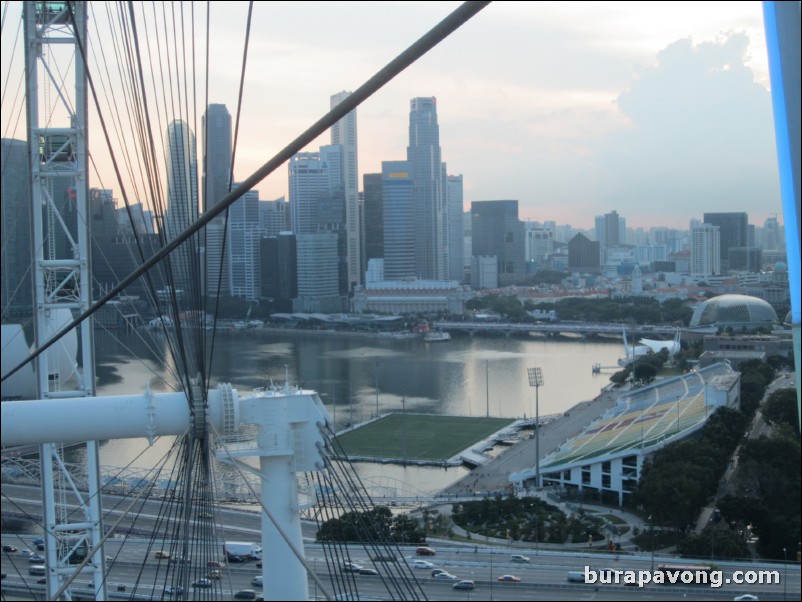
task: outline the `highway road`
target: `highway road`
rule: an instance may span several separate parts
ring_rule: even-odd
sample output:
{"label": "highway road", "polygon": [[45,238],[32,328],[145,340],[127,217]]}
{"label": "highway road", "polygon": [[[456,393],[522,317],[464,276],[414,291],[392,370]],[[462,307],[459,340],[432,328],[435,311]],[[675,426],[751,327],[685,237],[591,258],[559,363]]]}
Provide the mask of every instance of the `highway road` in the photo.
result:
{"label": "highway road", "polygon": [[[452,590],[451,584],[431,580],[430,570],[398,567],[419,580],[429,599],[448,600],[491,599],[500,600],[560,599],[620,599],[624,595],[630,599],[675,599],[680,596],[695,599],[725,600],[744,593],[758,594],[761,599],[782,599],[784,591],[788,599],[800,599],[800,572],[798,564],[716,563],[727,578],[736,570],[774,570],[787,582],[770,585],[746,585],[726,584],[717,589],[694,586],[676,586],[626,587],[622,585],[587,585],[567,582],[567,571],[582,571],[586,565],[593,569],[646,570],[651,567],[652,556],[603,556],[593,553],[511,550],[500,547],[492,548],[432,543],[437,549],[437,555],[426,559],[461,579],[475,580],[476,590]],[[155,546],[144,533],[158,514],[160,499],[142,502],[135,532],[125,541],[115,538],[107,543],[106,554],[113,559],[108,566],[109,592],[114,595],[117,584],[125,584],[128,598],[137,583],[136,592],[157,599],[162,599],[164,585],[169,584],[164,562],[154,558]],[[225,569],[214,591],[191,590],[190,599],[231,599],[232,592],[245,588],[260,590],[250,582],[260,571],[253,563],[231,565]],[[218,518],[224,522],[227,539],[259,541],[259,514],[224,508]],[[38,488],[4,484],[2,506],[4,516],[20,513],[24,507],[35,516],[39,513]],[[4,590],[13,584],[42,587],[28,573],[29,563],[20,552],[2,554],[2,570],[8,575],[4,581]],[[329,584],[335,567],[328,565],[323,547],[313,542],[315,525],[305,524],[306,554],[314,572]],[[380,576],[361,575],[354,577],[362,596],[389,599]],[[355,562],[386,575],[389,569],[383,563],[372,563],[367,553],[359,546],[349,546],[349,556]],[[33,534],[12,534],[4,530],[1,543],[23,549],[33,549]],[[190,581],[202,577],[208,572],[205,564],[210,552],[206,550],[202,562],[196,562],[190,573]],[[499,583],[495,580],[504,573],[521,577],[521,583]],[[415,558],[414,547],[407,546],[400,550],[409,566]],[[510,553],[523,553],[531,558],[527,564],[512,563]],[[310,597],[320,598],[323,594],[310,579]],[[120,501],[106,495],[104,506],[109,509]],[[110,510],[107,525],[118,511]],[[79,577],[76,582],[85,584],[87,579]],[[162,542],[157,548],[169,546],[169,542]],[[656,557],[656,564],[667,560]]]}

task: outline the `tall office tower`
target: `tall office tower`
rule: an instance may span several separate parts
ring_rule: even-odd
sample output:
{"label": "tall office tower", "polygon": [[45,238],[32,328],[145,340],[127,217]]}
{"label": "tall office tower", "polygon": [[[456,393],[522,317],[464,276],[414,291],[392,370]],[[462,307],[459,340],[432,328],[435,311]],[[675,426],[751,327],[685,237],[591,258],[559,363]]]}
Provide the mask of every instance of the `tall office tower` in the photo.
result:
{"label": "tall office tower", "polygon": [[298,296],[293,302],[293,312],[326,313],[341,312],[343,308],[343,298],[340,294],[340,282],[339,236],[337,232],[324,232],[296,235]]}
{"label": "tall office tower", "polygon": [[[215,219],[203,229],[206,272],[206,284],[205,289],[210,297],[215,297],[219,295],[230,295],[229,268],[229,261],[230,241],[226,235],[225,221]],[[225,240],[227,252],[223,255],[223,246]]]}
{"label": "tall office tower", "polygon": [[263,236],[275,236],[280,232],[289,230],[289,207],[283,196],[273,201],[259,201],[259,221]]}
{"label": "tall office tower", "polygon": [[471,204],[472,222],[472,252],[474,257],[496,256],[498,266],[498,285],[503,286],[515,284],[525,279],[525,226],[518,218],[518,200],[499,200],[497,201],[476,201]]}
{"label": "tall office tower", "polygon": [[[333,230],[345,229],[346,216],[345,185],[343,178],[344,152],[344,147],[340,145],[321,146],[319,152],[321,164],[327,177],[327,189],[319,194],[317,204],[317,229]],[[347,244],[343,251],[343,257],[346,261],[347,250]]]}
{"label": "tall office tower", "polygon": [[604,243],[608,248],[618,246],[624,243],[622,235],[626,231],[621,229],[621,219],[616,210],[604,215],[604,228],[605,238]]}
{"label": "tall office tower", "polygon": [[462,216],[463,232],[463,261],[464,271],[470,275],[473,254],[472,253],[472,216],[471,211],[465,211]]}
{"label": "tall office tower", "polygon": [[297,235],[316,232],[318,228],[318,208],[320,197],[329,193],[329,177],[327,165],[321,160],[320,153],[316,152],[305,152],[294,155],[289,162],[289,197],[291,217],[291,230]]}
{"label": "tall office tower", "polygon": [[366,261],[373,259],[384,259],[384,229],[382,183],[382,173],[377,173],[363,174],[363,186],[364,244]]}
{"label": "tall office tower", "polygon": [[2,210],[2,269],[0,273],[0,299],[3,319],[10,318],[15,320],[33,316],[32,282],[31,277],[33,258],[31,235],[31,196],[28,163],[28,150],[27,141],[3,138],[0,159],[2,167],[2,195],[0,199]]}
{"label": "tall office tower", "polygon": [[746,212],[724,212],[722,213],[703,213],[704,223],[718,226],[720,230],[720,249],[719,253],[721,260],[721,273],[725,273],[729,271],[729,249],[735,247],[748,247],[748,216]]}
{"label": "tall office tower", "polygon": [[599,242],[602,245],[606,245],[606,232],[605,225],[606,223],[604,215],[600,215],[594,217],[594,230],[595,240]]}
{"label": "tall office tower", "polygon": [[225,104],[210,104],[202,118],[203,166],[203,177],[202,188],[204,213],[210,209],[229,192],[229,180],[231,176],[232,160],[232,136],[231,117]]}
{"label": "tall office tower", "polygon": [[583,234],[578,232],[568,243],[568,269],[573,272],[586,272],[597,274],[601,272],[601,253],[599,241],[592,241]]}
{"label": "tall office tower", "polygon": [[[203,160],[202,171],[202,202],[203,214],[211,209],[229,192],[232,162],[232,138],[231,117],[225,104],[210,104],[202,118],[202,151]],[[222,246],[225,239],[217,232],[209,234],[208,229],[203,234],[205,256],[206,280],[205,290],[209,296],[215,296],[219,293],[225,295],[231,294],[227,259],[223,262],[221,271],[220,257],[224,255]],[[226,246],[225,257],[229,254],[230,248]],[[224,217],[220,215],[217,219],[224,222]]]}
{"label": "tall office tower", "polygon": [[[195,137],[189,126],[181,120],[175,120],[168,125],[166,145],[167,177],[167,206],[164,221],[164,236],[171,241],[189,227],[198,217],[198,191],[196,145]],[[169,262],[172,266],[173,286],[177,289],[186,291],[192,282],[192,269],[198,259],[195,254],[198,246],[202,236],[198,234],[178,247],[170,256]],[[182,300],[185,309],[194,308],[201,291],[194,291],[183,296]],[[200,282],[201,290],[206,290],[206,282]]]}
{"label": "tall office tower", "polygon": [[167,183],[168,189],[165,222],[165,233],[167,240],[172,240],[198,218],[198,198],[197,165],[195,137],[188,125],[180,120],[175,120],[168,126],[166,146],[167,172]]}
{"label": "tall office tower", "polygon": [[228,267],[230,295],[248,300],[258,300],[261,294],[259,258],[259,246],[261,235],[261,230],[259,224],[259,206],[258,191],[250,190],[231,205],[228,223]]}
{"label": "tall office tower", "polygon": [[448,216],[448,233],[449,279],[462,282],[464,278],[464,254],[463,215],[464,211],[463,204],[463,175],[448,175],[446,181]]}
{"label": "tall office tower", "polygon": [[384,246],[384,265],[385,277],[389,280],[396,280],[417,276],[416,267],[416,215],[413,203],[413,182],[407,161],[383,161],[382,166],[382,183]]}
{"label": "tall office tower", "polygon": [[690,275],[694,278],[703,278],[722,274],[721,257],[720,227],[709,223],[704,223],[691,230],[691,242]]}
{"label": "tall office tower", "polygon": [[153,234],[154,232],[152,212],[146,209],[142,203],[131,204],[127,210],[125,207],[117,208],[118,224],[125,234]]}
{"label": "tall office tower", "polygon": [[262,237],[260,245],[261,293],[262,298],[272,299],[273,312],[292,312],[292,300],[298,296],[297,279],[297,268],[296,235],[286,231],[273,235]]}
{"label": "tall office tower", "polygon": [[761,245],[764,250],[778,250],[782,248],[781,242],[783,239],[777,216],[768,218],[765,220],[761,238]]}
{"label": "tall office tower", "polygon": [[[341,179],[343,184],[345,201],[346,255],[348,288],[351,292],[354,286],[362,282],[361,247],[362,247],[358,197],[358,162],[357,123],[356,110],[352,110],[331,128],[331,144],[342,146]],[[345,100],[352,93],[343,91],[331,96],[331,108],[335,107]]]}
{"label": "tall office tower", "polygon": [[428,98],[415,98],[411,100],[409,135],[409,145],[407,149],[407,158],[413,185],[415,269],[414,275],[422,279],[441,280],[446,278],[448,271],[447,257],[448,251],[444,233],[446,214],[443,176],[435,97]]}

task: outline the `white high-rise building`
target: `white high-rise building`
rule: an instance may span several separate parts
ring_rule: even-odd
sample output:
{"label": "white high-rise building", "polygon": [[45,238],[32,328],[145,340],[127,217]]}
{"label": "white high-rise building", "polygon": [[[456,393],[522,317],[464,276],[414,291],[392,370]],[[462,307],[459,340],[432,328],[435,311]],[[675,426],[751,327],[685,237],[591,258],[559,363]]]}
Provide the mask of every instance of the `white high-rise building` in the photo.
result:
{"label": "white high-rise building", "polygon": [[[358,188],[358,155],[356,110],[352,110],[331,128],[331,139],[332,145],[342,145],[341,170],[340,180],[343,182],[345,201],[346,257],[349,291],[352,291],[354,286],[361,283],[361,277],[365,267],[361,265],[361,251],[362,241],[359,213]],[[335,107],[345,100],[352,93],[343,91],[331,96],[331,108]]]}
{"label": "white high-rise building", "polygon": [[720,234],[719,227],[705,223],[691,229],[691,245],[690,274],[692,278],[704,278],[721,274],[720,241]]}

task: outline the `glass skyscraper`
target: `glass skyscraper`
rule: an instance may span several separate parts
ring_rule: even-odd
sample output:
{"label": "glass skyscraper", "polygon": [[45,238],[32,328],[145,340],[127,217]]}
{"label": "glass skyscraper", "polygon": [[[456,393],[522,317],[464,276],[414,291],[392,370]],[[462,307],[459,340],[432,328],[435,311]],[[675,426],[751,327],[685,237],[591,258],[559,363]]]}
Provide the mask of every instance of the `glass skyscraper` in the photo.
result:
{"label": "glass skyscraper", "polygon": [[442,163],[436,107],[436,97],[412,98],[410,108],[409,137],[409,145],[407,149],[407,160],[412,181],[412,201],[414,210],[415,264],[415,276],[422,279],[440,280],[448,278],[447,216],[444,172]]}
{"label": "glass skyscraper", "polygon": [[232,139],[231,116],[225,104],[210,104],[202,120],[204,170],[202,187],[203,195],[203,209],[204,213],[210,209],[228,193],[231,174],[232,160]]}

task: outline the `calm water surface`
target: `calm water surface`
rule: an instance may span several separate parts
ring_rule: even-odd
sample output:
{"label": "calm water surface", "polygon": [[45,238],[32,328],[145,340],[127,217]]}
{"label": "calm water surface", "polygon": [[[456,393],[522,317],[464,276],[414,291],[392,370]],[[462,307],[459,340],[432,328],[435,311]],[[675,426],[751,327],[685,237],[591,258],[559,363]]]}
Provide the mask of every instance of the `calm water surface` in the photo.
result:
{"label": "calm water surface", "polygon": [[[609,381],[610,370],[593,376],[592,365],[613,366],[622,353],[621,342],[578,339],[483,337],[456,336],[449,341],[427,343],[420,340],[396,341],[294,332],[288,333],[259,330],[224,332],[217,336],[212,367],[212,382],[229,382],[242,396],[256,387],[284,382],[286,373],[291,383],[317,390],[339,428],[365,420],[377,414],[402,410],[402,402],[408,412],[449,415],[518,417],[534,415],[535,390],[528,385],[527,367],[541,367],[545,384],[539,388],[540,415],[562,413],[580,401],[594,398]],[[134,333],[117,340],[103,333],[97,339],[99,394],[129,394],[143,390],[148,383],[154,391],[171,391],[172,376],[165,366],[164,339],[145,335],[147,343]],[[401,480],[424,492],[439,490],[465,474],[465,468],[431,468],[362,464],[356,466],[362,478],[385,478]],[[173,442],[164,438],[150,449],[144,440],[109,441],[101,447],[103,465],[151,467],[160,461]]]}

